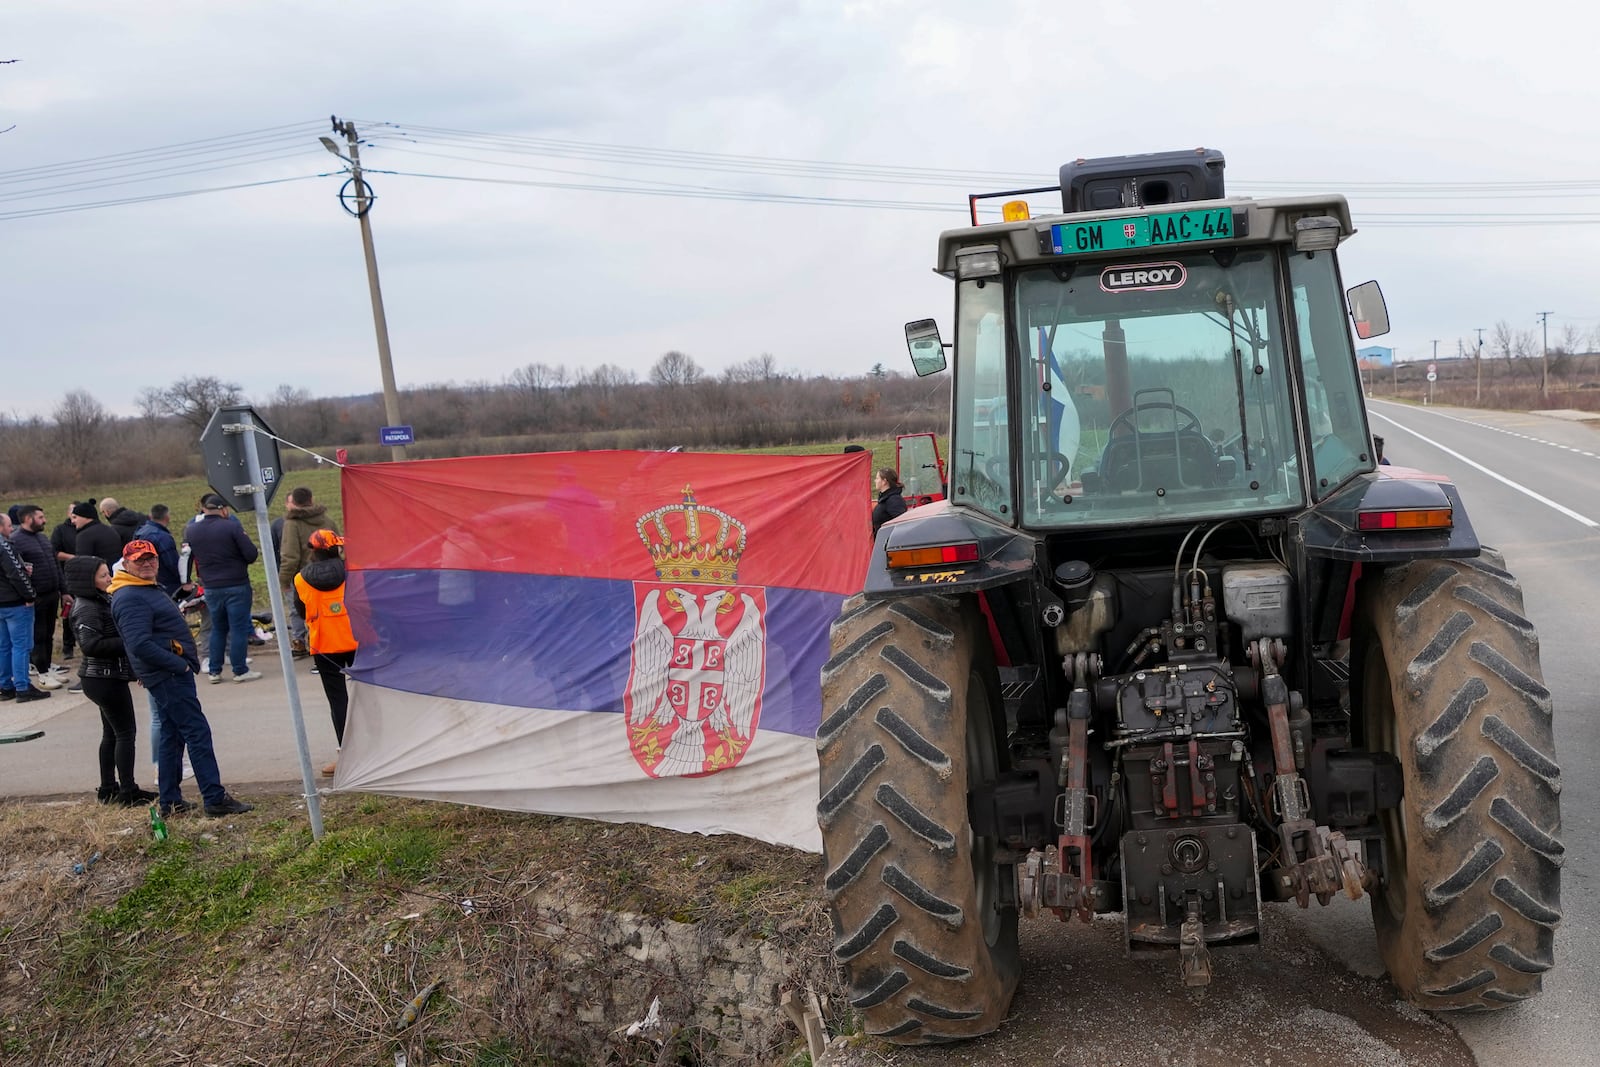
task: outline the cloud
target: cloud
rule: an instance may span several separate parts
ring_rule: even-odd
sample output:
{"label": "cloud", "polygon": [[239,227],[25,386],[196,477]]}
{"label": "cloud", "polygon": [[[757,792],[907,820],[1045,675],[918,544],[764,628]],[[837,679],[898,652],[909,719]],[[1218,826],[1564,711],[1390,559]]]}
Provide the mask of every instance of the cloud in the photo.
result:
{"label": "cloud", "polygon": [[[360,120],[377,200],[372,221],[400,383],[500,378],[522,362],[617,363],[641,373],[666,349],[682,349],[712,370],[769,350],[787,367],[840,375],[902,360],[902,322],[949,312],[949,283],[930,274],[939,229],[962,224],[966,193],[1050,180],[1067,158],[1207,145],[1225,150],[1233,190],[1277,182],[1498,181],[1587,177],[1598,163],[1592,139],[1571,136],[1595,109],[1583,39],[1460,4],[1448,21],[1423,4],[1348,4],[1338,19],[1268,4],[1073,8],[1042,3],[866,2],[540,4],[96,2],[13,11],[0,81],[0,156],[0,210],[338,171],[315,139],[330,112]],[[331,395],[377,390],[375,344],[357,227],[334,200],[342,176],[103,210],[0,221],[0,299],[9,363],[44,369],[6,383],[7,409],[42,414],[80,384],[114,410],[129,410],[136,391],[192,373],[225,373],[262,398],[283,382]],[[1584,228],[1398,229],[1376,225],[1379,211],[1594,211],[1593,199],[1381,200],[1352,185],[1351,201],[1375,220],[1343,252],[1348,277],[1385,279],[1402,357],[1436,337],[1547,308],[1589,315]],[[230,170],[201,169],[245,154],[175,149],[168,172],[143,182],[20,200],[52,183],[15,181],[21,169],[90,158],[51,182],[117,178],[110,155],[299,123]],[[765,204],[407,177],[382,170],[611,187],[678,186],[944,204],[946,212]],[[864,183],[830,172],[795,173],[804,160],[967,172],[943,184]]]}

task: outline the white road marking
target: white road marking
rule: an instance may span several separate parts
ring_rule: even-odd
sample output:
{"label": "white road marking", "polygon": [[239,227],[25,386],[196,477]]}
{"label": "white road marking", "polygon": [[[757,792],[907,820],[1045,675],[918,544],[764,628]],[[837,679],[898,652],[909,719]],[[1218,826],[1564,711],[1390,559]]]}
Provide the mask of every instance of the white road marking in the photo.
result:
{"label": "white road marking", "polygon": [[1522,433],[1491,424],[1470,420],[1436,411],[1429,408],[1413,408],[1409,410],[1419,410],[1433,416],[1476,428],[1488,430],[1523,440],[1561,449],[1591,458],[1600,458],[1596,453]]}
{"label": "white road marking", "polygon": [[[1427,444],[1447,454],[1515,490],[1590,528],[1600,527],[1600,523],[1528,488],[1391,418],[1369,408],[1370,414],[1417,438]],[[1441,414],[1442,417],[1477,427],[1483,425]],[[1519,437],[1524,435],[1512,434]]]}

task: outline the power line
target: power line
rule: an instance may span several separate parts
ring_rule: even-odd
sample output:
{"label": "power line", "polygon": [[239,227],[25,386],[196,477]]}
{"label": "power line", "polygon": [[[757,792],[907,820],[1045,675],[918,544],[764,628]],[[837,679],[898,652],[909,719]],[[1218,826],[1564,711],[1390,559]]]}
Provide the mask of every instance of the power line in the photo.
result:
{"label": "power line", "polygon": [[9,212],[0,212],[0,221],[15,219],[24,219],[91,209],[181,198],[212,193],[246,189],[326,177],[335,172],[317,173],[228,185],[183,190],[110,200],[21,210]]}
{"label": "power line", "polygon": [[42,181],[58,173],[82,173],[93,170],[141,165],[154,161],[191,156],[212,155],[239,147],[254,147],[269,142],[310,141],[312,133],[321,128],[321,122],[304,122],[152,148],[92,157],[0,172],[0,183]]}
{"label": "power line", "polygon": [[[818,179],[836,182],[965,189],[1044,182],[1038,175],[1010,172],[871,164],[707,152],[381,123],[380,132],[361,141],[375,149],[447,159],[479,166],[524,170],[590,181],[519,180],[475,174],[447,174],[405,170],[369,171],[425,180],[467,182],[585,192],[945,213],[962,212],[965,200],[942,201],[805,193],[670,181],[633,174],[605,173],[426,150],[431,147],[515,157],[585,160],[599,165],[686,170],[774,179]],[[321,123],[306,121],[0,173],[1,205],[289,160],[313,149],[312,133]],[[1298,179],[1245,184],[1244,189],[1307,187],[1345,189],[1371,200],[1418,199],[1600,198],[1600,180],[1473,183],[1408,181],[1320,182]],[[1429,228],[1583,225],[1600,224],[1600,212],[1364,210],[1358,204],[1353,215],[1362,226]],[[0,212],[0,219],[19,219],[247,188],[310,177],[265,180]]]}

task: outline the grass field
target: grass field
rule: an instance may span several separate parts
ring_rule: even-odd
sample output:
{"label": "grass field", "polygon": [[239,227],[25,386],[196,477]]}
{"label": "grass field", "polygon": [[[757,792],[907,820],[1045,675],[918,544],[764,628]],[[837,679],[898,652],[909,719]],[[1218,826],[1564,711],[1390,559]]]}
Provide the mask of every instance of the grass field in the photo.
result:
{"label": "grass field", "polygon": [[[147,513],[152,504],[164,503],[172,510],[171,530],[180,539],[183,525],[197,512],[199,499],[211,489],[202,477],[148,483],[89,486],[73,494],[44,494],[23,499],[11,494],[0,493],[0,511],[18,502],[42,505],[47,515],[47,532],[64,520],[74,501],[112,497],[125,506]],[[325,506],[342,531],[344,524],[338,467],[327,465],[288,474],[268,508],[268,522],[282,515],[289,491],[296,486],[310,487],[317,502]],[[776,447],[749,450],[751,454],[823,455],[840,453],[846,441],[824,444]],[[873,469],[895,466],[895,439],[860,440],[873,456]],[[250,568],[257,610],[263,610],[268,601],[265,563],[260,560]],[[253,511],[238,515],[247,533],[259,546],[258,527]],[[939,442],[942,452],[947,449],[948,439],[941,435]],[[870,481],[864,491],[871,493]]]}

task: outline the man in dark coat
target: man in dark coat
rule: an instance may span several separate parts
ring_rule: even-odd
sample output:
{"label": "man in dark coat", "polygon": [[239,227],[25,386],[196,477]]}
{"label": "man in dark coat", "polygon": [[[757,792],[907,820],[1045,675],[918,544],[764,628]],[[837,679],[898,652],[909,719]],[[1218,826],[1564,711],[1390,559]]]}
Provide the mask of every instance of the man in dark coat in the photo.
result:
{"label": "man in dark coat", "polygon": [[52,669],[51,662],[57,620],[60,614],[61,592],[61,573],[49,540],[44,531],[46,520],[44,509],[37,504],[25,504],[19,509],[20,522],[11,534],[11,543],[24,563],[33,565],[30,575],[36,595],[34,617],[32,663],[38,673],[41,687],[48,689],[58,688],[64,684],[65,668]]}
{"label": "man in dark coat", "polygon": [[184,584],[179,574],[179,553],[177,545],[169,530],[170,510],[164,503],[153,504],[149,517],[136,531],[135,539],[147,540],[157,547],[159,566],[156,584],[171,596],[175,596]]}
{"label": "man in dark coat", "polygon": [[261,672],[249,670],[247,662],[248,639],[254,631],[251,617],[252,595],[248,566],[258,558],[259,551],[243,530],[242,525],[225,517],[226,503],[218,496],[209,493],[203,500],[203,518],[186,526],[186,538],[202,584],[212,624],[208,666],[211,683],[221,683],[224,652],[228,653],[236,682],[248,682],[262,677]]}
{"label": "man in dark coat", "polygon": [[97,555],[111,568],[121,557],[123,544],[119,535],[100,521],[93,501],[86,501],[73,505],[70,519],[76,528],[76,555]]}
{"label": "man in dark coat", "polygon": [[121,546],[135,539],[136,530],[149,518],[144,514],[123,506],[114,498],[107,497],[100,501],[100,510],[108,525],[118,534]]}
{"label": "man in dark coat", "polygon": [[222,785],[212,743],[210,727],[198,700],[195,680],[200,665],[191,633],[176,604],[155,583],[159,562],[155,545],[135,538],[124,551],[124,570],[113,579],[110,589],[112,614],[134,673],[156,701],[163,727],[158,769],[160,803],[163,815],[181,814],[193,809],[181,794],[183,752],[186,747],[203,800],[203,812],[212,818],[252,811],[254,806],[233,798]]}

